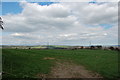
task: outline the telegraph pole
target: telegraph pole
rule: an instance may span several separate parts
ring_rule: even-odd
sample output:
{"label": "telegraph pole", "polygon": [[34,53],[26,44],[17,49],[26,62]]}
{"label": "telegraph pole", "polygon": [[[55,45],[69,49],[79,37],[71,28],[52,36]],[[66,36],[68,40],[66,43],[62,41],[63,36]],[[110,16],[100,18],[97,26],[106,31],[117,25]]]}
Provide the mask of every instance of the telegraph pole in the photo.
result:
{"label": "telegraph pole", "polygon": [[47,48],[49,48],[49,42],[47,42]]}
{"label": "telegraph pole", "polygon": [[91,46],[91,40],[89,43],[89,46]]}

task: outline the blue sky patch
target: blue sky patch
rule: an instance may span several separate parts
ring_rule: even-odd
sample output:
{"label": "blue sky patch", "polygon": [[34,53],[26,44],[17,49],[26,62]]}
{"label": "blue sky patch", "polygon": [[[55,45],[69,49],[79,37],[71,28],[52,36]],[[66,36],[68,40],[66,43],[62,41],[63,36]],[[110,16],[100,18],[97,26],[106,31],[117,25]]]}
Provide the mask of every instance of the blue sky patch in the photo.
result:
{"label": "blue sky patch", "polygon": [[57,2],[39,2],[39,5],[44,5],[42,6],[47,5],[48,6]]}
{"label": "blue sky patch", "polygon": [[95,0],[91,1],[88,3],[96,4],[98,2]]}
{"label": "blue sky patch", "polygon": [[111,24],[101,24],[95,25],[87,24],[84,26],[91,27],[99,27],[100,26],[104,28],[104,29],[108,29],[114,26]]}
{"label": "blue sky patch", "polygon": [[22,9],[22,7],[20,7],[19,2],[2,2],[2,15],[11,14],[16,14],[21,13]]}
{"label": "blue sky patch", "polygon": [[100,24],[100,26],[105,27],[103,28],[108,29],[112,27],[114,25],[108,24]]}
{"label": "blue sky patch", "polygon": [[[19,2],[2,2],[2,15],[11,14],[17,14],[22,12],[23,8],[21,7]],[[46,5],[48,6],[54,3],[57,3],[55,2],[39,2],[38,4],[43,6]],[[34,2],[33,1],[33,3],[34,3]]]}

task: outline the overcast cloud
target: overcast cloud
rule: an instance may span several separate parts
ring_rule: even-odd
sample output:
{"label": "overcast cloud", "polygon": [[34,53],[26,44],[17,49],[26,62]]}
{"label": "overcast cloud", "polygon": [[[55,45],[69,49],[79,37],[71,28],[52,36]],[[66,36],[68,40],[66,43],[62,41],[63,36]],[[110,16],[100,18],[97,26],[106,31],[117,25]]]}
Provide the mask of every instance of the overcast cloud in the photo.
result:
{"label": "overcast cloud", "polygon": [[89,45],[90,40],[93,44],[109,45],[110,44],[117,44],[118,34],[118,25],[117,27],[118,21],[117,23],[118,17],[118,7],[117,3],[95,3],[97,4],[89,3],[57,3],[46,6],[47,5],[42,6],[39,4],[35,3],[21,2],[20,5],[23,9],[21,13],[17,14],[11,14],[3,15],[5,29],[3,32],[3,44],[8,44],[23,45],[27,44],[38,45],[44,45],[48,42],[53,45]]}

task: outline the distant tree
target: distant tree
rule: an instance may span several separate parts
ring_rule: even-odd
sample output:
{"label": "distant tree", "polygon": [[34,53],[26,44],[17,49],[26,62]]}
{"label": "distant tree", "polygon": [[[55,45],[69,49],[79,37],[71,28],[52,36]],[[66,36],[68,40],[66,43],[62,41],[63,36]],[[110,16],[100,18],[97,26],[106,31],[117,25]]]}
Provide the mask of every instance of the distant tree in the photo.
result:
{"label": "distant tree", "polygon": [[102,47],[103,46],[100,45],[96,46],[98,49],[102,49]]}
{"label": "distant tree", "polygon": [[114,47],[110,46],[112,47],[109,47],[110,50],[114,50]]}
{"label": "distant tree", "polygon": [[119,48],[115,48],[116,51],[120,51],[120,49]]}
{"label": "distant tree", "polygon": [[81,50],[82,49],[85,47],[81,46]]}
{"label": "distant tree", "polygon": [[90,46],[90,49],[95,49],[95,46]]}

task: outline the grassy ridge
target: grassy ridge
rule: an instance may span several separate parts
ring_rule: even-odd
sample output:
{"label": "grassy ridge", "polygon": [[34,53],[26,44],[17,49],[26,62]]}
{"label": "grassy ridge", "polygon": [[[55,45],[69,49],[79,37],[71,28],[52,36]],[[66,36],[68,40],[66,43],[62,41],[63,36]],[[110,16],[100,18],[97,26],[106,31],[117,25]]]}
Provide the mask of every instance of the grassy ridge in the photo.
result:
{"label": "grassy ridge", "polygon": [[55,64],[53,63],[57,60],[44,60],[44,57],[51,57],[62,60],[71,60],[75,63],[79,65],[84,65],[87,69],[98,72],[99,73],[103,76],[107,78],[113,78],[118,77],[118,55],[116,51],[98,50],[31,50],[13,49],[3,49],[3,71],[11,74],[7,74],[2,77],[24,77],[33,77],[33,78],[38,74],[48,74],[50,72],[50,68]]}
{"label": "grassy ridge", "polygon": [[18,77],[22,78],[27,77],[36,77],[34,76],[38,74],[36,73],[42,73],[47,74],[50,70],[50,66],[52,66],[51,62],[52,64],[52,62],[47,60],[43,60],[43,58],[45,55],[40,54],[42,53],[36,53],[39,51],[25,50],[3,50],[3,71],[9,73],[11,73],[11,75],[7,74],[9,75],[6,75],[6,77],[12,77],[10,76],[14,77]]}

